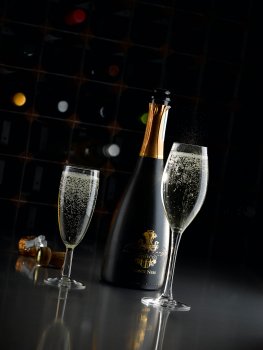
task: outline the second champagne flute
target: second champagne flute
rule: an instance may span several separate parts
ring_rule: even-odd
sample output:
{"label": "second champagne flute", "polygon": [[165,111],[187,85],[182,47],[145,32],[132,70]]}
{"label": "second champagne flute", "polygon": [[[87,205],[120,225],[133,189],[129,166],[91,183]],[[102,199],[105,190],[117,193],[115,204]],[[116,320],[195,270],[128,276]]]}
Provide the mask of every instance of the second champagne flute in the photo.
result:
{"label": "second champagne flute", "polygon": [[191,310],[189,306],[177,301],[173,297],[173,280],[176,260],[179,243],[181,239],[182,234],[189,225],[194,219],[200,210],[203,204],[206,195],[208,182],[208,163],[207,148],[203,146],[181,143],[173,143],[171,150],[168,157],[162,177],[161,188],[162,201],[168,221],[170,225],[171,232],[169,260],[164,290],[160,297],[154,298],[146,297],[142,298],[142,303],[148,305],[152,305],[156,307],[166,308],[170,310],[185,311]]}
{"label": "second champagne flute", "polygon": [[89,226],[94,210],[97,198],[99,183],[99,170],[69,165],[65,165],[61,176],[58,199],[58,220],[60,235],[66,247],[66,251],[65,258],[62,270],[61,277],[51,278],[46,279],[45,284],[53,286],[64,286],[73,289],[84,289],[85,285],[71,278],[71,271],[74,248],[79,244],[85,235]]}

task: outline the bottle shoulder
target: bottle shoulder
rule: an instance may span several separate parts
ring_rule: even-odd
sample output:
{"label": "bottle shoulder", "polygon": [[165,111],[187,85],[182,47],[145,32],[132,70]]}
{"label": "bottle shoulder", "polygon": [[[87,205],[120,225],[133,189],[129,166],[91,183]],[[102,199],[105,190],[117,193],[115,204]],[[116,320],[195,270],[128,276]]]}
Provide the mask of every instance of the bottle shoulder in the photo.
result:
{"label": "bottle shoulder", "polygon": [[139,176],[146,176],[146,174],[148,174],[152,177],[162,174],[164,166],[163,159],[154,158],[148,157],[142,157],[140,156],[137,161],[133,172],[132,177]]}
{"label": "bottle shoulder", "polygon": [[158,168],[162,168],[163,166],[164,161],[163,158],[156,158],[143,156],[139,156],[136,165],[136,167],[147,167]]}

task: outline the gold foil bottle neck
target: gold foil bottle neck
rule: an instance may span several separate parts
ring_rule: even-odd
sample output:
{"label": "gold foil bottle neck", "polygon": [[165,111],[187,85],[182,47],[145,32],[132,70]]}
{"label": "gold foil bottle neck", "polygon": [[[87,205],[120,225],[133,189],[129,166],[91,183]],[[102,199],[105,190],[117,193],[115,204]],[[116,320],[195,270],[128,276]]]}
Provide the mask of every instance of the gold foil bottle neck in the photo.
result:
{"label": "gold foil bottle neck", "polygon": [[149,157],[154,158],[163,159],[164,142],[164,138],[165,132],[168,113],[170,106],[153,103],[149,103],[149,107],[148,116],[145,133],[143,143],[140,152],[140,157]]}

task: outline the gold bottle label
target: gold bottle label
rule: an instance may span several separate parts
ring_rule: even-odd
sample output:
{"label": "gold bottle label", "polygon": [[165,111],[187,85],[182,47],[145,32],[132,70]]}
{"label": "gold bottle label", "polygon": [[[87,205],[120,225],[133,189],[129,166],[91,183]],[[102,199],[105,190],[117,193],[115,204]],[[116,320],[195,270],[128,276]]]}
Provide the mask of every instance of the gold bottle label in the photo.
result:
{"label": "gold bottle label", "polygon": [[[140,266],[145,272],[146,274],[146,270],[156,265],[158,261],[158,257],[161,256],[165,255],[167,253],[164,251],[159,251],[160,245],[159,246],[159,241],[156,240],[157,236],[157,235],[154,230],[147,230],[147,231],[143,233],[143,238],[139,239],[137,243],[137,249],[140,253],[136,256],[135,260],[136,264]],[[154,270],[152,273],[155,274]]]}
{"label": "gold bottle label", "polygon": [[149,157],[154,158],[163,159],[164,139],[165,131],[167,120],[168,113],[170,106],[157,104],[153,102],[154,103],[149,103],[149,107],[147,123],[142,146],[140,152],[140,157]]}
{"label": "gold bottle label", "polygon": [[157,236],[157,234],[152,230],[148,230],[143,234],[144,238],[145,239],[139,239],[138,244],[140,249],[142,249],[149,252],[149,253],[154,252],[159,248],[159,242],[154,240]]}

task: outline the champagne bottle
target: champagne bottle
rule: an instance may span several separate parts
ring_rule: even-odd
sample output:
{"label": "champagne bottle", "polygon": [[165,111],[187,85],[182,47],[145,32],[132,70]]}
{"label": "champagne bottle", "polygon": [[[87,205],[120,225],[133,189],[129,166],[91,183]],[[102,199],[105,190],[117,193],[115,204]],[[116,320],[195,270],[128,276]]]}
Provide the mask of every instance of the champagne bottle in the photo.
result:
{"label": "champagne bottle", "polygon": [[153,93],[149,106],[146,129],[138,160],[132,177],[127,189],[114,214],[110,229],[110,233],[107,240],[102,265],[101,277],[103,281],[119,286],[138,289],[157,290],[161,288],[164,279],[168,256],[169,234],[169,226],[165,216],[161,200],[161,179],[163,170],[164,137],[169,108],[170,92],[162,89],[156,89]]}

